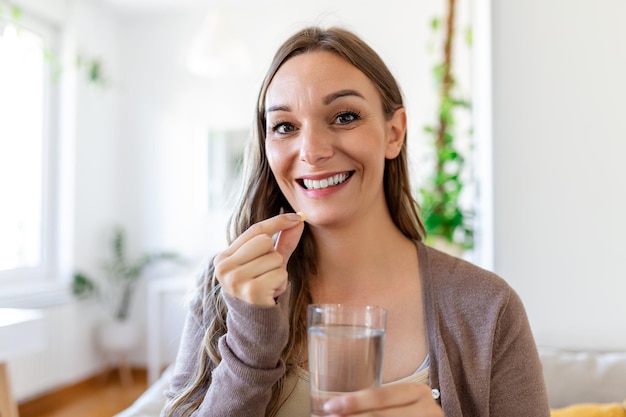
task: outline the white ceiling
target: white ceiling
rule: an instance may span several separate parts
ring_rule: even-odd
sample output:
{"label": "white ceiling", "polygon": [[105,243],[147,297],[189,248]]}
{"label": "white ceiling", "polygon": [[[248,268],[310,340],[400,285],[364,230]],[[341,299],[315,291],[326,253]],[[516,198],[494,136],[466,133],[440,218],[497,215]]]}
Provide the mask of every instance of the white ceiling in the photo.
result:
{"label": "white ceiling", "polygon": [[168,9],[179,8],[197,5],[204,5],[202,4],[210,5],[223,3],[223,0],[102,0],[105,2],[119,9],[124,10],[148,11],[151,10]]}
{"label": "white ceiling", "polygon": [[[111,5],[120,10],[129,11],[144,11],[167,10],[178,9],[196,6],[230,6],[256,8],[261,7],[265,8],[287,3],[294,3],[294,0],[102,0],[103,2]],[[317,3],[325,3],[328,1],[322,0],[317,0]],[[335,0],[330,0],[331,5]]]}

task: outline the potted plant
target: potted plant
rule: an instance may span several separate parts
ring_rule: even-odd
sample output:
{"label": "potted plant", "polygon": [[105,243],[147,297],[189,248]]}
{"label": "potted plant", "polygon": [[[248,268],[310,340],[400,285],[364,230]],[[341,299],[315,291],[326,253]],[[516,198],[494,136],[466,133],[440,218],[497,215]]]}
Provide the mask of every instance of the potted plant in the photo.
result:
{"label": "potted plant", "polygon": [[[455,0],[449,0],[443,42],[443,61],[435,66],[433,72],[439,95],[437,123],[433,126],[426,126],[425,131],[433,139],[435,159],[434,170],[419,190],[420,200],[427,237],[426,242],[455,255],[460,256],[464,250],[473,248],[474,234],[472,222],[473,212],[462,207],[460,197],[464,187],[463,171],[465,159],[458,146],[458,127],[456,117],[458,110],[465,111],[470,109],[470,101],[457,97],[456,84],[452,69],[452,54],[455,35]],[[431,21],[433,30],[437,31],[442,27],[438,18]],[[471,43],[471,32],[467,39]]]}
{"label": "potted plant", "polygon": [[98,340],[102,348],[110,351],[127,350],[135,344],[138,333],[133,322],[129,318],[136,289],[144,271],[148,266],[161,261],[180,261],[180,256],[173,252],[159,252],[146,254],[136,259],[129,259],[126,253],[126,237],[123,229],[119,227],[114,229],[111,241],[111,258],[103,262],[103,280],[92,279],[82,272],[75,272],[72,283],[72,293],[79,299],[95,298],[104,306],[108,313],[107,318],[98,328]]}

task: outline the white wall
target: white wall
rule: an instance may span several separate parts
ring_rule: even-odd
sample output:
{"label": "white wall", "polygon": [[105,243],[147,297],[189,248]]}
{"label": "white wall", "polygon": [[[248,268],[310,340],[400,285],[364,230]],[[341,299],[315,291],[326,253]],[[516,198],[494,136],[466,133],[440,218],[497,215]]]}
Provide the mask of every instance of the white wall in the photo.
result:
{"label": "white wall", "polygon": [[626,349],[626,278],[623,265],[626,233],[626,175],[621,168],[626,150],[626,125],[624,119],[626,88],[626,56],[624,52],[626,4],[620,0],[602,0],[595,2],[580,0],[540,0],[516,1],[493,1],[493,124],[495,247],[495,269],[517,289],[525,302],[538,343],[552,346]]}
{"label": "white wall", "polygon": [[96,2],[83,0],[76,2],[75,21],[75,52],[83,60],[99,60],[102,64],[102,69],[105,85],[91,83],[87,79],[87,68],[78,66],[77,73],[75,163],[75,211],[74,215],[75,231],[74,259],[76,268],[92,274],[101,272],[101,262],[110,254],[103,252],[109,249],[108,241],[111,226],[118,222],[121,214],[118,194],[119,186],[118,170],[119,166],[119,156],[123,148],[119,137],[118,128],[120,94],[114,83],[120,76],[119,65],[119,33],[116,14]]}

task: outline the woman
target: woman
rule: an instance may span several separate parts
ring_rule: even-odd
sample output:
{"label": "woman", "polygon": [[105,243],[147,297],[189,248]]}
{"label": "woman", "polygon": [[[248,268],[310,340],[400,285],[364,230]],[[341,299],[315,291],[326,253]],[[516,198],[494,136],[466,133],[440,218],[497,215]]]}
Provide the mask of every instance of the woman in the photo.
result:
{"label": "woman", "polygon": [[549,416],[547,399],[538,356],[522,304],[503,280],[470,264],[425,246],[421,241],[424,234],[409,182],[406,145],[406,115],[399,86],[379,56],[353,33],[337,28],[325,30],[312,27],[296,33],[279,48],[259,93],[255,139],[247,159],[244,191],[231,221],[230,247],[216,256],[201,277],[186,325],[164,416],[267,416],[294,417],[309,415],[306,342],[306,306],[311,302],[380,305],[388,310],[382,386],[335,398],[325,403],[327,414],[346,416]]}

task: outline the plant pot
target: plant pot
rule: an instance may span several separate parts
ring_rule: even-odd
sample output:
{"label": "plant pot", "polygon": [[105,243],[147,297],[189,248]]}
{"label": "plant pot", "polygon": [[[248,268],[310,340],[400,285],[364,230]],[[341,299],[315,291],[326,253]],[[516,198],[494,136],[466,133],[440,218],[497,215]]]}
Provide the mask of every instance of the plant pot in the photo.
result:
{"label": "plant pot", "polygon": [[97,341],[98,345],[103,351],[111,353],[127,353],[137,345],[139,337],[139,330],[137,324],[129,320],[105,320],[97,327]]}

